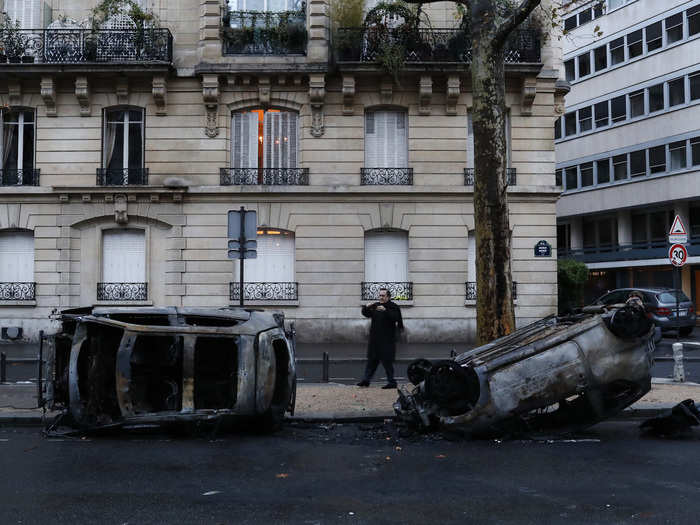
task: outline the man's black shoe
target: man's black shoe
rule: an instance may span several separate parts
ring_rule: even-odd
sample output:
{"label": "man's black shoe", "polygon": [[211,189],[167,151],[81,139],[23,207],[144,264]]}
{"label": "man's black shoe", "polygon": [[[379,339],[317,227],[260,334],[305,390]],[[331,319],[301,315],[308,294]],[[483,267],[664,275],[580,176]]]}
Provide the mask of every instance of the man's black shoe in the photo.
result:
{"label": "man's black shoe", "polygon": [[363,380],[359,382],[358,381],[357,386],[362,387],[369,387],[370,383],[368,381],[364,380]]}
{"label": "man's black shoe", "polygon": [[397,388],[397,384],[395,383],[389,383],[382,387],[382,389],[395,389]]}

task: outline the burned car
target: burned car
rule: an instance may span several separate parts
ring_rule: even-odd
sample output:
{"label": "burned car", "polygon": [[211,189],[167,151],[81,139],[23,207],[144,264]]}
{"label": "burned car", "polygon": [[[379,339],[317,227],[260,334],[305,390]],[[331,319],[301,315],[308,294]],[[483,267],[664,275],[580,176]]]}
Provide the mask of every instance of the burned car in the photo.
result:
{"label": "burned car", "polygon": [[567,317],[548,317],[491,342],[458,355],[453,360],[433,363],[423,359],[415,361],[408,368],[408,378],[416,387],[410,392],[401,389],[394,409],[400,420],[423,429],[448,428],[473,437],[485,437],[580,429],[609,418],[644,396],[651,389],[650,369],[653,363],[653,326],[641,308],[625,306],[610,310],[600,307],[596,310]]}
{"label": "burned car", "polygon": [[219,422],[248,419],[270,430],[279,426],[287,410],[293,412],[296,388],[293,324],[286,332],[283,314],[235,308],[208,309],[129,307],[94,308],[64,310],[60,315],[62,330],[46,342],[47,381],[44,395],[50,408],[63,409],[71,426],[83,429],[123,427],[151,424]]}

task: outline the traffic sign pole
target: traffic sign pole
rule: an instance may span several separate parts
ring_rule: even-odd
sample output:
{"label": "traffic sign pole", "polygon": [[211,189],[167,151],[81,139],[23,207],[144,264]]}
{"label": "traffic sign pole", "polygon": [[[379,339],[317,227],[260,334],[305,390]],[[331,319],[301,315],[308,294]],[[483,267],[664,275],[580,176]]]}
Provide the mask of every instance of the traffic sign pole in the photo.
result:
{"label": "traffic sign pole", "polygon": [[239,244],[241,252],[240,262],[239,281],[239,303],[240,307],[244,307],[244,259],[245,227],[245,209],[242,205],[240,208],[240,221]]}

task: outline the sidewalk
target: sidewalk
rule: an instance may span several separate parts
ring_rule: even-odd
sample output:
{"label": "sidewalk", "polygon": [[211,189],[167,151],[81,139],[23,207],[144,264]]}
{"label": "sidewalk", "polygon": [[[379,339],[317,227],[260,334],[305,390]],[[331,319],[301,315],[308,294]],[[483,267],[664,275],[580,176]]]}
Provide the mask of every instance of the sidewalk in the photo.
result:
{"label": "sidewalk", "polygon": [[[291,418],[296,420],[319,421],[371,421],[394,417],[392,405],[397,399],[396,390],[381,390],[381,383],[377,383],[367,388],[331,383],[298,384],[295,414]],[[652,378],[652,390],[643,398],[624,411],[620,417],[644,418],[656,416],[661,412],[688,398],[700,402],[700,383],[678,383],[662,378]],[[2,384],[0,388],[0,425],[20,424],[37,425],[42,423],[43,410],[36,408],[36,384]],[[48,411],[45,416],[49,419],[54,415]]]}

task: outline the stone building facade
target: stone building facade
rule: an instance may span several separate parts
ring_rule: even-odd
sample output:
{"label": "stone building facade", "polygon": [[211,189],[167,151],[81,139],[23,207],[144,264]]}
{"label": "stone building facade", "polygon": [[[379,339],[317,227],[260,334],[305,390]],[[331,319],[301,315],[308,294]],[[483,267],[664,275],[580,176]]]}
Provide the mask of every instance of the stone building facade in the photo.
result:
{"label": "stone building facade", "polygon": [[[367,332],[359,307],[375,297],[379,284],[386,282],[403,308],[408,342],[469,341],[475,336],[473,177],[470,132],[470,79],[465,56],[409,56],[397,80],[388,75],[366,55],[366,43],[340,57],[331,42],[331,12],[326,0],[286,6],[302,14],[285,15],[284,23],[303,33],[284,36],[282,44],[250,31],[242,44],[234,30],[224,39],[223,24],[236,30],[253,22],[234,5],[230,16],[221,0],[142,0],[159,18],[160,29],[139,30],[121,16],[106,21],[97,31],[82,29],[94,1],[46,0],[37,3],[44,26],[27,28],[24,55],[33,59],[0,62],[0,102],[3,108],[3,172],[0,190],[0,327],[22,326],[25,338],[35,338],[39,329],[52,330],[52,310],[94,305],[225,307],[238,305],[237,262],[227,258],[227,212],[242,207],[257,211],[259,259],[246,261],[245,304],[278,309],[296,322],[300,341],[360,341]],[[553,123],[562,102],[558,41],[521,40],[507,64],[510,180],[508,191],[513,242],[513,278],[517,283],[516,322],[523,324],[556,311],[556,234]],[[533,246],[543,239],[553,246],[552,257],[534,257]],[[449,2],[431,8],[448,23]],[[280,23],[276,13],[265,22]]]}

